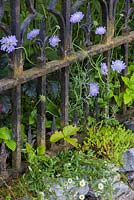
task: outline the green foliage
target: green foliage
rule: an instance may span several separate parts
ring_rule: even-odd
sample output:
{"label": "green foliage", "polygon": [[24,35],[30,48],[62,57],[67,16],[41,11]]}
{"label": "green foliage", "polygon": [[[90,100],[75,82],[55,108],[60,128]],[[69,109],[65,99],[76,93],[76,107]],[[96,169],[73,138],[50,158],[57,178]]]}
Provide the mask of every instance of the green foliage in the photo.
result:
{"label": "green foliage", "polygon": [[[35,149],[34,151],[34,159],[30,160],[29,167],[29,172],[23,176],[23,182],[25,186],[26,187],[27,187],[29,192],[32,192],[33,196],[37,197],[40,191],[44,192],[45,197],[49,198],[52,194],[54,195],[51,189],[52,184],[57,183],[61,184],[62,187],[64,183],[60,183],[61,178],[63,178],[67,179],[67,183],[69,179],[70,179],[75,182],[76,182],[76,178],[79,185],[79,181],[84,179],[89,182],[89,183],[98,193],[98,182],[100,182],[102,178],[103,179],[107,180],[106,188],[106,192],[107,190],[109,195],[108,182],[109,177],[112,178],[114,174],[109,166],[109,169],[106,161],[100,159],[96,159],[96,158],[92,151],[88,151],[87,153],[83,153],[82,151],[65,151],[61,152],[55,157],[51,157],[47,155],[43,155],[45,159],[42,159],[42,157],[38,155],[35,156]],[[33,155],[33,150],[28,144],[27,152],[30,157],[31,157],[31,150]],[[101,190],[103,196],[103,192]]]}
{"label": "green foliage", "polygon": [[131,103],[132,105],[134,98],[134,72],[130,78],[126,77],[122,77],[122,79],[126,86],[126,88],[123,94],[124,103],[126,104],[130,104]]}
{"label": "green foliage", "polygon": [[15,151],[16,147],[16,143],[12,138],[12,130],[7,128],[8,127],[4,127],[0,128],[0,143],[1,143],[3,139],[4,141],[4,142],[9,149],[13,151]]}
{"label": "green foliage", "polygon": [[132,63],[128,68],[128,76],[123,76],[121,77],[123,82],[125,85],[125,90],[121,92],[119,92],[119,94],[114,95],[114,98],[118,106],[121,107],[123,103],[129,106],[132,105],[132,104],[134,100],[134,73],[133,69],[134,65]]}
{"label": "green foliage", "polygon": [[117,164],[121,163],[122,159],[123,152],[129,148],[134,146],[134,139],[132,131],[128,130],[125,129],[122,125],[118,125],[114,126],[107,125],[103,127],[102,128],[102,125],[96,127],[90,128],[88,129],[87,136],[85,139],[83,147],[83,150],[87,150],[90,149],[94,150],[97,157],[103,158],[107,158],[109,159]]}
{"label": "green foliage", "polygon": [[35,163],[37,161],[38,163],[38,157],[41,161],[41,158],[43,160],[46,158],[44,157],[45,151],[45,147],[46,146],[42,145],[38,147],[37,146],[37,150],[33,150],[35,149],[33,148],[32,147],[29,143],[26,143],[26,152],[28,155],[28,160],[31,165]]}
{"label": "green foliage", "polygon": [[65,141],[73,146],[77,148],[78,146],[78,139],[76,138],[71,138],[71,136],[75,135],[79,130],[79,128],[75,126],[69,125],[67,127],[66,125],[63,129],[63,131],[55,131],[54,134],[52,134],[50,138],[50,142],[54,143],[60,141],[58,140],[64,139],[64,141]]}

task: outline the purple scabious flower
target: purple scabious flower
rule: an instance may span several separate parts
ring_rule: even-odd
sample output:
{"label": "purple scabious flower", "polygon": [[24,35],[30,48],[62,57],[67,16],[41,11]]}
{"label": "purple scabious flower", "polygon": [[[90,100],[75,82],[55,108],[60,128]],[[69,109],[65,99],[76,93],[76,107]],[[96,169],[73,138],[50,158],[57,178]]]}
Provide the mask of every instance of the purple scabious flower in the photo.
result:
{"label": "purple scabious flower", "polygon": [[119,60],[114,60],[116,61],[112,61],[112,63],[111,67],[113,71],[118,71],[116,72],[121,73],[123,69],[124,70],[126,67],[126,65],[123,61]]}
{"label": "purple scabious flower", "polygon": [[9,53],[10,53],[15,50],[15,48],[17,45],[18,40],[17,40],[15,35],[10,35],[8,36],[2,37],[1,41],[0,39],[1,46],[0,50],[1,48],[1,50],[6,52]]}
{"label": "purple scabious flower", "polygon": [[27,39],[31,40],[36,37],[39,33],[40,30],[38,29],[34,29],[28,33],[27,34]]}
{"label": "purple scabious flower", "polygon": [[61,41],[58,36],[51,36],[49,39],[49,44],[53,47],[57,46],[60,41]]}
{"label": "purple scabious flower", "polygon": [[100,26],[96,28],[95,33],[95,34],[102,35],[106,33],[106,28],[102,26]]}
{"label": "purple scabious flower", "polygon": [[91,97],[96,96],[97,96],[99,92],[99,88],[97,83],[93,82],[94,83],[90,83],[90,95]]}
{"label": "purple scabious flower", "polygon": [[83,19],[84,15],[83,13],[79,11],[80,12],[76,12],[70,16],[70,22],[73,23],[78,23],[79,22]]}
{"label": "purple scabious flower", "polygon": [[107,63],[101,63],[101,71],[102,75],[107,75],[108,73],[108,68],[106,64]]}

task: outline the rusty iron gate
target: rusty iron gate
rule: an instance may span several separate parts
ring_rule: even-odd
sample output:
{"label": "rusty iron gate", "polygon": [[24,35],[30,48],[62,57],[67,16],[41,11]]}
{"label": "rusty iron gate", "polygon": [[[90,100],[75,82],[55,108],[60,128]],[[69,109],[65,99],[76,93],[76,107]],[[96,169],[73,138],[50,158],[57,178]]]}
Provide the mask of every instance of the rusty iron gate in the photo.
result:
{"label": "rusty iron gate", "polygon": [[[40,25],[40,30],[38,38],[38,42],[40,49],[40,56],[36,65],[30,69],[24,70],[22,53],[22,49],[17,49],[12,53],[8,54],[10,63],[9,63],[12,70],[10,77],[7,77],[0,80],[0,94],[10,89],[12,92],[12,103],[13,113],[12,120],[13,134],[17,145],[15,150],[12,155],[12,168],[18,171],[21,169],[21,85],[31,80],[37,80],[37,85],[38,97],[41,95],[46,95],[46,75],[57,70],[61,73],[61,127],[65,126],[68,122],[69,89],[69,66],[77,61],[81,61],[97,54],[104,53],[108,67],[110,68],[110,58],[111,50],[119,46],[121,46],[126,65],[128,65],[128,55],[129,45],[134,39],[134,31],[129,28],[129,19],[132,12],[134,12],[133,1],[128,0],[124,0],[124,6],[123,10],[124,20],[124,26],[122,30],[122,35],[115,37],[114,36],[115,17],[118,0],[97,0],[100,4],[102,15],[102,25],[106,27],[106,33],[104,37],[103,43],[94,45],[90,38],[92,25],[90,5],[90,0],[77,0],[73,1],[69,0],[61,0],[61,10],[57,10],[57,0],[50,0],[47,7],[47,11],[52,14],[57,18],[60,28],[60,36],[61,41],[60,45],[62,50],[59,55],[59,59],[54,61],[46,62],[46,52],[45,48],[47,35],[46,34],[45,20],[43,16]],[[34,6],[34,1],[30,0],[26,0],[24,1],[26,8],[29,13],[24,21],[20,23],[20,0],[0,0],[0,28],[3,35],[15,35],[18,41],[18,47],[23,46],[24,36],[30,23],[33,21],[37,14],[37,10]],[[86,6],[86,11],[84,19],[83,29],[85,33],[85,38],[84,51],[82,50],[76,52],[72,50],[72,25],[70,22],[70,15],[79,10],[84,3]],[[46,140],[45,119],[45,102],[40,102],[37,107],[37,145],[45,144]],[[5,148],[4,143],[1,144],[0,161],[1,174],[5,174],[7,172],[6,163],[7,154]],[[5,7],[7,2],[10,3],[10,23],[6,25],[3,21]]]}

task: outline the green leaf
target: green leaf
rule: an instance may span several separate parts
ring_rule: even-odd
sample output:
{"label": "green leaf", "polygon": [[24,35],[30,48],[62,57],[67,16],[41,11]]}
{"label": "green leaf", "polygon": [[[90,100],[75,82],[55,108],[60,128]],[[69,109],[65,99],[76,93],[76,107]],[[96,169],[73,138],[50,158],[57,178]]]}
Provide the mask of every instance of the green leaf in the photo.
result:
{"label": "green leaf", "polygon": [[46,112],[56,117],[59,117],[59,113],[57,105],[52,102],[49,98],[46,98],[46,106],[47,104],[46,108],[47,108]]}
{"label": "green leaf", "polygon": [[129,78],[127,77],[122,77],[124,76],[121,77],[124,83],[129,87]]}
{"label": "green leaf", "polygon": [[15,151],[16,147],[16,142],[13,140],[5,140],[5,143],[7,147],[13,151]]}
{"label": "green leaf", "polygon": [[60,131],[56,131],[55,133],[51,135],[50,139],[50,143],[51,141],[53,143],[58,141],[64,138],[64,136],[62,132]]}
{"label": "green leaf", "polygon": [[26,150],[28,154],[30,153],[34,153],[34,149],[32,147],[29,143],[26,143]]}
{"label": "green leaf", "polygon": [[3,127],[1,128],[0,129],[0,138],[6,140],[10,140],[11,138],[11,129],[10,131],[7,127]]}
{"label": "green leaf", "polygon": [[130,104],[128,103],[132,102],[132,98],[131,95],[126,92],[125,92],[123,97],[124,99],[124,104]]}
{"label": "green leaf", "polygon": [[35,123],[36,119],[37,109],[32,109],[34,110],[30,113],[29,120],[29,125],[31,125]]}
{"label": "green leaf", "polygon": [[94,118],[90,116],[88,118],[88,124],[89,126],[93,125],[94,121],[95,123],[95,118]]}
{"label": "green leaf", "polygon": [[[122,77],[122,79],[127,86],[127,87],[131,89],[131,90],[134,90],[134,75],[132,75],[130,79],[127,77]],[[134,91],[133,91],[133,92],[134,92]]]}
{"label": "green leaf", "polygon": [[123,93],[118,94],[120,95],[114,95],[114,98],[118,106],[121,107],[123,99]]}
{"label": "green leaf", "polygon": [[76,131],[79,131],[79,128],[75,126],[69,125],[67,126],[65,126],[63,130],[63,134],[65,138],[66,137],[74,135],[78,132]]}
{"label": "green leaf", "polygon": [[45,146],[43,145],[39,145],[41,146],[37,147],[37,155],[44,155],[45,151]]}
{"label": "green leaf", "polygon": [[77,138],[65,138],[65,142],[66,141],[73,146],[77,148],[78,148],[78,142]]}

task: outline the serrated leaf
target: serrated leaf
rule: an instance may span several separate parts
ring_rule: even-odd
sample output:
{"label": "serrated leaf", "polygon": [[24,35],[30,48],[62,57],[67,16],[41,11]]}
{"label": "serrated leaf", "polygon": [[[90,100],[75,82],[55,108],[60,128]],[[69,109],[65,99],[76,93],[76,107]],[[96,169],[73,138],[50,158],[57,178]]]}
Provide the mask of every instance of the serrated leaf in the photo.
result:
{"label": "serrated leaf", "polygon": [[124,100],[124,104],[129,104],[132,100],[131,94],[130,96],[128,93],[124,93],[124,97],[123,95]]}
{"label": "serrated leaf", "polygon": [[45,146],[43,145],[39,145],[41,146],[37,147],[37,155],[44,155],[45,151]]}
{"label": "serrated leaf", "polygon": [[34,149],[32,147],[29,143],[26,143],[26,149],[27,153],[34,153]]}
{"label": "serrated leaf", "polygon": [[55,133],[51,135],[50,139],[50,143],[51,141],[53,143],[58,141],[64,138],[64,136],[62,132],[60,131],[56,131]]}
{"label": "serrated leaf", "polygon": [[127,77],[122,77],[124,76],[121,77],[124,83],[129,87],[129,78]]}
{"label": "serrated leaf", "polygon": [[77,148],[78,148],[78,142],[77,138],[65,138],[65,142],[66,141],[73,146]]}
{"label": "serrated leaf", "polygon": [[0,138],[6,140],[12,139],[11,138],[11,132],[7,127],[4,127],[0,128]]}
{"label": "serrated leaf", "polygon": [[118,94],[120,95],[114,95],[114,98],[118,106],[121,107],[123,99],[123,93]]}
{"label": "serrated leaf", "polygon": [[66,137],[74,135],[78,132],[76,131],[79,131],[79,128],[75,126],[69,125],[67,126],[65,126],[63,130],[63,134],[65,138]]}
{"label": "serrated leaf", "polygon": [[16,142],[13,140],[5,140],[5,143],[7,147],[13,151],[15,151],[16,147]]}

